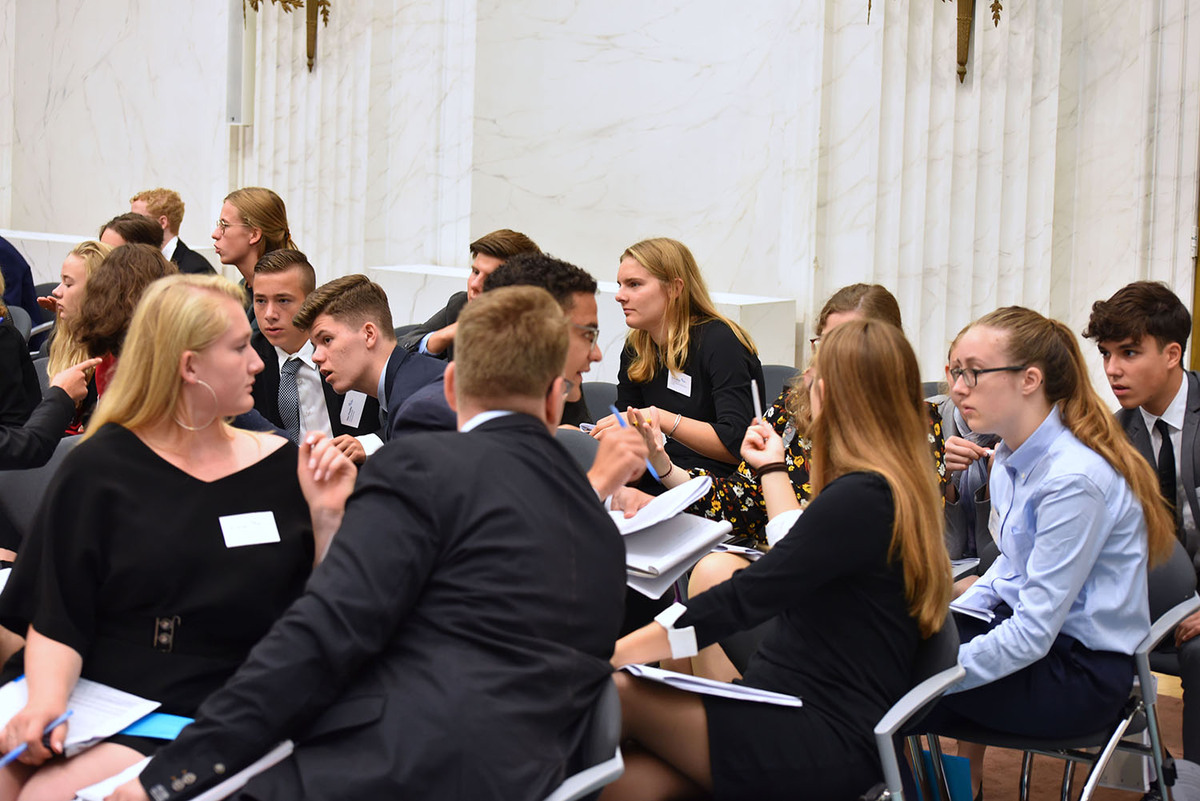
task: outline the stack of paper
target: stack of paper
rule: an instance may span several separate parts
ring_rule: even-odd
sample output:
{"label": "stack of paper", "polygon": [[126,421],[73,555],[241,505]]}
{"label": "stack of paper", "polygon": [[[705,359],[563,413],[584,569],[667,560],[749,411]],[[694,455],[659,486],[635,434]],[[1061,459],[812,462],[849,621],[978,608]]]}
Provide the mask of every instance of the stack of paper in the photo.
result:
{"label": "stack of paper", "polygon": [[642,665],[626,665],[622,669],[634,676],[665,684],[674,688],[698,694],[783,706],[802,707],[802,701],[799,697],[741,685],[722,682]]}
{"label": "stack of paper", "polygon": [[693,479],[666,492],[643,507],[634,517],[627,519],[619,512],[613,512],[614,521],[623,535],[626,549],[627,585],[650,598],[659,598],[694,564],[716,544],[728,538],[732,530],[729,522],[709,520],[682,512],[705,495],[711,487],[711,479],[705,476]]}
{"label": "stack of paper", "polygon": [[[79,679],[68,700],[67,708],[73,713],[67,724],[68,730],[64,749],[67,756],[71,756],[118,732],[155,710],[161,704],[85,679]],[[28,704],[28,688],[23,676],[0,688],[0,728]]]}

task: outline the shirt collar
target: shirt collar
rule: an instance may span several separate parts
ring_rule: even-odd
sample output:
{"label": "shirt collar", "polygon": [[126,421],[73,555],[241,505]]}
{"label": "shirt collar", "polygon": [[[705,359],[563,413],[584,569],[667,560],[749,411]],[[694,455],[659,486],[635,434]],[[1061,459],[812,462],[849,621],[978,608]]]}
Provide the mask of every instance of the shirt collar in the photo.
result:
{"label": "shirt collar", "polygon": [[388,410],[386,392],[386,378],[391,359],[395,357],[395,350],[393,350],[383,368],[380,375],[377,387],[377,400],[381,410],[386,413]]}
{"label": "shirt collar", "polygon": [[492,410],[477,414],[460,427],[461,433],[466,433],[479,426],[494,419],[513,414],[513,412],[508,410]]}
{"label": "shirt collar", "polygon": [[164,244],[161,249],[164,256],[168,261],[173,257],[178,241],[178,236],[176,235],[166,242]]}
{"label": "shirt collar", "polygon": [[[1183,374],[1177,393],[1161,417],[1173,430],[1182,430],[1187,406],[1188,382],[1186,374]],[[1156,421],[1161,418],[1150,413],[1143,407],[1138,407],[1148,431],[1153,429]]]}
{"label": "shirt collar", "polygon": [[289,359],[294,356],[298,359],[306,366],[315,370],[318,369],[312,359],[314,347],[311,341],[306,339],[304,344],[295,354],[289,354],[285,351],[277,346],[273,346],[278,358],[280,368]]}
{"label": "shirt collar", "polygon": [[1034,432],[1013,452],[1003,440],[997,447],[995,454],[998,463],[1003,465],[1024,477],[1048,452],[1053,442],[1066,430],[1058,405],[1055,405],[1047,416]]}

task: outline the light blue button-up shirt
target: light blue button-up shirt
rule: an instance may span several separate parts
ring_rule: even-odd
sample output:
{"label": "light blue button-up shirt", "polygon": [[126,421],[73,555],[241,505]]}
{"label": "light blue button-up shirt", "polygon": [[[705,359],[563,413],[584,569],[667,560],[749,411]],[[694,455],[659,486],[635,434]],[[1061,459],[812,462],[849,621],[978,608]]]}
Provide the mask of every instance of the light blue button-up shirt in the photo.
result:
{"label": "light blue button-up shirt", "polygon": [[1046,655],[1059,632],[1069,635],[1090,649],[1132,654],[1150,627],[1147,590],[1147,529],[1140,504],[1127,482],[1104,458],[1084,445],[1066,428],[1056,407],[1035,431],[1015,452],[1002,443],[997,447],[989,484],[993,508],[990,527],[1002,553],[992,566],[957,602],[972,608],[994,609],[1001,601],[1011,606],[1014,615],[987,633],[962,645],[959,654],[967,675],[952,691],[967,690],[1016,672]]}

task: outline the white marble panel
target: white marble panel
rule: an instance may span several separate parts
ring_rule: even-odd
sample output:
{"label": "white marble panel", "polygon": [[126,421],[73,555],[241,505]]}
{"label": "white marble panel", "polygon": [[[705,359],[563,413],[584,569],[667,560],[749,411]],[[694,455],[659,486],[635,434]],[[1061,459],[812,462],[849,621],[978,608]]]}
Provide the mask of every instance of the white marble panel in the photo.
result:
{"label": "white marble panel", "polygon": [[[423,322],[443,306],[451,295],[465,288],[469,270],[427,265],[402,265],[369,268],[366,273],[386,291],[395,326]],[[761,362],[796,365],[794,332],[796,324],[796,309],[794,300],[728,293],[713,293],[713,300],[719,310],[746,328],[759,348]],[[599,343],[603,357],[587,375],[587,380],[615,381],[619,367],[620,353],[627,330],[622,312],[615,300],[617,284],[601,280],[597,295],[598,321],[601,332]]]}
{"label": "white marble panel", "polygon": [[28,262],[35,283],[44,283],[59,280],[61,265],[67,254],[78,244],[89,237],[5,229],[0,229],[0,235],[14,246]]}
{"label": "white marble panel", "polygon": [[183,239],[204,246],[223,190],[225,170],[224,98],[226,65],[227,3],[197,4],[182,0],[126,0],[118,4],[68,0],[20,3],[11,41],[15,67],[13,100],[12,207],[8,222],[12,227],[46,231],[92,231],[111,216],[128,210],[128,198],[139,189],[165,185],[180,191],[189,210],[183,225]]}
{"label": "white marble panel", "polygon": [[15,42],[17,13],[16,0],[0,0],[0,226],[10,225],[12,195],[13,139],[15,131],[13,118],[15,81]]}

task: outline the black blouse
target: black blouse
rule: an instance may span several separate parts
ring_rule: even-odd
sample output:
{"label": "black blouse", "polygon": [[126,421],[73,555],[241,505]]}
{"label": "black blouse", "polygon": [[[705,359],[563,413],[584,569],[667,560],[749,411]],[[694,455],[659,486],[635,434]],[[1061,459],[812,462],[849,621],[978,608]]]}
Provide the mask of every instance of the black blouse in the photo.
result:
{"label": "black blouse", "polygon": [[[761,394],[766,390],[759,358],[743,346],[731,328],[723,322],[715,320],[691,327],[688,358],[683,371],[690,383],[689,393],[685,394],[669,387],[669,371],[661,365],[653,377],[646,383],[635,383],[628,376],[629,366],[635,356],[631,347],[626,347],[621,356],[616,407],[622,411],[631,406],[642,408],[652,405],[663,411],[661,422],[664,433],[670,432],[676,414],[711,424],[720,440],[736,459],[746,430],[755,415],[754,405],[764,400],[751,401],[750,380],[756,380]],[[704,457],[673,439],[668,441],[666,451],[676,466],[686,469],[701,468],[717,476],[728,476],[736,465]]]}

